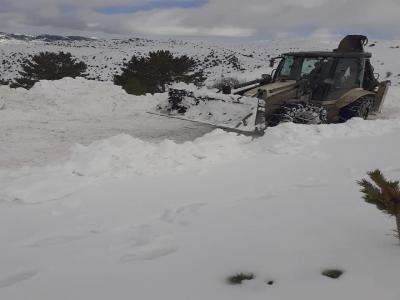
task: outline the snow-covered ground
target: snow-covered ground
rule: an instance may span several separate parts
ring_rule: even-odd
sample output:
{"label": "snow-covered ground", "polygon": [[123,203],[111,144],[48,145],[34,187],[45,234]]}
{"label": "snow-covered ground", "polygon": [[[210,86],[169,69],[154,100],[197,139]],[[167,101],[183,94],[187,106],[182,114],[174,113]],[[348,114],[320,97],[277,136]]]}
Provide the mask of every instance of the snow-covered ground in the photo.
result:
{"label": "snow-covered ground", "polygon": [[128,95],[125,91],[109,82],[102,82],[90,81],[80,78],[76,79],[67,78],[57,81],[43,81],[37,84],[29,91],[22,89],[10,89],[5,86],[0,86],[0,97],[5,103],[3,110],[0,110],[0,167],[13,167],[28,164],[42,165],[67,154],[70,147],[76,143],[87,144],[96,140],[110,137],[123,132],[145,140],[158,141],[168,138],[180,142],[192,139],[212,130],[212,127],[176,120],[165,122],[165,118],[153,115],[147,114],[160,101],[167,98],[166,94],[139,97]]}
{"label": "snow-covered ground", "polygon": [[[0,299],[14,300],[127,299],[371,299],[400,300],[400,290],[397,279],[400,274],[400,245],[392,233],[394,221],[363,201],[356,183],[368,170],[379,168],[390,178],[400,179],[400,86],[391,87],[382,115],[370,120],[354,119],[344,124],[320,125],[304,125],[284,124],[267,130],[265,136],[255,139],[179,120],[170,120],[147,114],[165,95],[134,97],[109,83],[67,78],[56,82],[42,81],[29,91],[0,87],[0,97],[6,102],[0,116]],[[255,279],[236,286],[227,284],[226,278],[241,272],[254,273]],[[387,72],[400,73],[395,54],[382,51],[381,61],[394,61]],[[321,276],[321,270],[335,267],[344,271],[343,276],[336,280]],[[389,47],[387,51],[400,51]]]}
{"label": "snow-covered ground", "polygon": [[[204,70],[207,77],[206,84],[210,85],[222,76],[227,77],[236,77],[239,81],[260,78],[261,74],[270,73],[269,62],[270,57],[276,57],[283,53],[304,50],[331,50],[337,48],[341,37],[331,38],[280,39],[254,42],[243,44],[219,43],[208,43],[199,41],[159,40],[139,39],[141,38],[82,41],[62,41],[48,42],[40,40],[28,41],[5,39],[0,35],[0,78],[11,79],[18,77],[18,72],[23,59],[39,52],[48,51],[54,52],[65,51],[71,52],[75,57],[87,63],[89,77],[107,81],[112,79],[114,74],[119,73],[122,65],[134,55],[139,56],[146,55],[151,51],[168,50],[177,55],[187,55],[194,58],[198,63],[199,67]],[[400,61],[396,58],[400,53],[400,40],[371,40],[366,50],[373,54],[372,61],[376,72],[384,78],[391,72],[389,77],[396,86],[400,81],[400,74],[395,70],[400,70]]]}

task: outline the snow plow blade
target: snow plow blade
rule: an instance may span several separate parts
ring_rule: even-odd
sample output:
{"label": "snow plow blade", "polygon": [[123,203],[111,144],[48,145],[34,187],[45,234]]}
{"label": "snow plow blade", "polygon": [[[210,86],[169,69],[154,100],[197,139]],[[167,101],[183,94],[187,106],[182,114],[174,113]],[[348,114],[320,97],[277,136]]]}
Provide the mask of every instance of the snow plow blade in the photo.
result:
{"label": "snow plow blade", "polygon": [[261,99],[250,97],[245,97],[231,94],[227,95],[210,91],[205,92],[199,91],[191,91],[175,89],[170,89],[167,102],[159,104],[154,111],[148,113],[157,115],[210,125],[229,131],[235,132],[248,135],[262,135],[265,129],[265,101]]}

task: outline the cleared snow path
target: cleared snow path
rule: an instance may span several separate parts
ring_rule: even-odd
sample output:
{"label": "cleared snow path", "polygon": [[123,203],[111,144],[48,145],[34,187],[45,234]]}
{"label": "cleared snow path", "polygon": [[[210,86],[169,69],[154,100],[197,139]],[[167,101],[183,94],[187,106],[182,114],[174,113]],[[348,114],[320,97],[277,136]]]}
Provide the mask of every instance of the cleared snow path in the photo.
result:
{"label": "cleared snow path", "polygon": [[105,83],[76,79],[65,78],[59,81],[42,81],[29,91],[21,89],[13,90],[6,87],[0,87],[0,95],[6,100],[5,107],[0,112],[0,168],[12,168],[27,165],[44,165],[56,160],[68,154],[70,147],[77,143],[85,145],[97,140],[103,139],[123,133],[148,141],[161,141],[167,138],[180,143],[186,141],[191,140],[215,129],[211,126],[174,119],[169,119],[145,113],[157,103],[157,99],[166,95],[147,96],[137,97],[128,95],[121,89],[111,83]]}

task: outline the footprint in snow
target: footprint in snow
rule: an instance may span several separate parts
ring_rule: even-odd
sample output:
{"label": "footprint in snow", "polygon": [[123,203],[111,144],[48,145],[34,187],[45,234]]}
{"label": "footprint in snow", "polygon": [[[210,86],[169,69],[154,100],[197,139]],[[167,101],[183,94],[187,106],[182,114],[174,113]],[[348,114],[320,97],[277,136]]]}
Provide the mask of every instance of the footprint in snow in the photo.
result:
{"label": "footprint in snow", "polygon": [[170,223],[170,224],[174,223],[174,217],[173,219],[174,213],[174,212],[168,209],[166,210],[165,210],[161,217],[162,221],[167,222],[165,223]]}
{"label": "footprint in snow", "polygon": [[329,184],[325,183],[327,182],[321,181],[313,177],[310,177],[305,180],[304,181],[294,185],[295,187],[303,189],[316,188],[325,187]]}
{"label": "footprint in snow", "polygon": [[254,196],[250,196],[238,199],[237,201],[240,202],[245,201],[243,202],[247,202],[264,201],[269,200],[279,197],[276,195],[272,194],[268,194],[266,195]]}
{"label": "footprint in snow", "polygon": [[120,260],[121,263],[127,263],[132,261],[145,260],[153,260],[173,253],[178,250],[172,237],[168,236],[160,236],[153,240],[148,244],[144,244],[140,246],[136,247],[132,249],[131,253],[126,254],[121,257]]}
{"label": "footprint in snow", "polygon": [[70,243],[75,241],[82,240],[88,238],[88,236],[86,235],[61,235],[57,236],[51,236],[34,239],[32,239],[21,246],[26,247],[43,247],[61,245]]}
{"label": "footprint in snow", "polygon": [[160,232],[161,228],[157,230],[151,225],[144,225],[127,226],[125,227],[115,228],[109,232],[110,234],[109,239],[111,242],[109,246],[109,250],[113,256],[116,255],[120,263],[127,263],[140,260],[151,260],[168,255],[176,251],[177,247],[174,238],[169,234]]}
{"label": "footprint in snow", "polygon": [[191,204],[180,207],[178,209],[172,210],[165,210],[162,216],[161,215],[161,220],[167,223],[173,224],[174,223],[185,226],[189,224],[188,218],[192,215],[197,213],[205,204],[203,203],[193,203],[195,204]]}
{"label": "footprint in snow", "polygon": [[325,187],[328,185],[324,183],[304,183],[302,184],[296,184],[295,187],[304,189],[313,188]]}
{"label": "footprint in snow", "polygon": [[0,279],[0,289],[3,288],[9,287],[24,281],[28,280],[33,277],[37,275],[39,272],[39,270],[30,270],[30,271],[13,274]]}

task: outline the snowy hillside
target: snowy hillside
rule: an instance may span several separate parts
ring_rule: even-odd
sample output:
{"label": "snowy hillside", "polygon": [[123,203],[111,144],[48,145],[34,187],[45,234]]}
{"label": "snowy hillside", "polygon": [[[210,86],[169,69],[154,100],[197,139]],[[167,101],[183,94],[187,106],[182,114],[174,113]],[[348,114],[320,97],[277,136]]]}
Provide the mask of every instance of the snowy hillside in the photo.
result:
{"label": "snowy hillside", "polygon": [[[34,39],[26,37],[17,39],[12,36],[5,37],[0,35],[0,73],[4,79],[11,79],[17,77],[20,64],[24,58],[42,51],[66,51],[70,52],[88,65],[89,77],[107,81],[112,80],[113,75],[119,72],[122,65],[134,55],[145,55],[149,52],[164,49],[178,55],[186,54],[196,59],[200,68],[204,69],[208,77],[207,83],[210,84],[222,75],[236,77],[241,80],[258,78],[262,73],[270,73],[269,62],[269,57],[275,57],[285,52],[304,50],[331,50],[337,47],[340,37],[336,40],[318,39],[298,39],[276,40],[249,43],[245,44],[215,44],[203,42],[170,40],[151,40],[138,38],[105,40],[77,39],[69,39],[63,40],[61,36],[57,39],[52,36],[40,36]],[[398,59],[392,59],[400,55],[400,41],[378,41],[372,40],[366,50],[373,53],[373,63],[378,73],[385,79],[390,71],[389,78],[397,85],[400,81],[400,73],[393,73],[393,70],[400,70],[400,63]]]}
{"label": "snowy hillside", "polygon": [[[382,113],[368,120],[354,119],[342,124],[318,125],[283,124],[267,130],[264,136],[256,139],[219,130],[209,126],[147,114],[161,101],[165,101],[167,94],[132,96],[110,82],[89,81],[81,78],[39,82],[30,91],[0,86],[0,142],[0,299],[14,300],[127,299],[227,300],[252,299],[368,299],[400,300],[398,281],[400,273],[400,245],[393,233],[394,221],[363,201],[356,182],[370,170],[379,168],[391,179],[400,179],[400,69],[398,41],[371,41],[375,67],[382,77],[390,77],[393,83]],[[89,63],[92,76],[109,80],[120,62],[134,54],[157,49],[170,49],[174,52],[195,55],[202,63],[212,50],[218,59],[234,53],[245,70],[233,73],[239,78],[250,79],[270,70],[266,67],[268,55],[298,49],[333,49],[338,41],[294,40],[255,43],[241,46],[213,45],[197,42],[132,40],[58,41],[24,40],[0,37],[0,56],[7,62],[0,67],[3,77],[12,78],[17,70],[15,63],[30,52],[68,50]],[[210,80],[234,71],[233,66],[209,66]],[[254,278],[239,285],[228,284],[227,278],[242,272],[252,274]],[[327,269],[338,269],[344,272],[339,279],[331,279],[320,274]]]}

